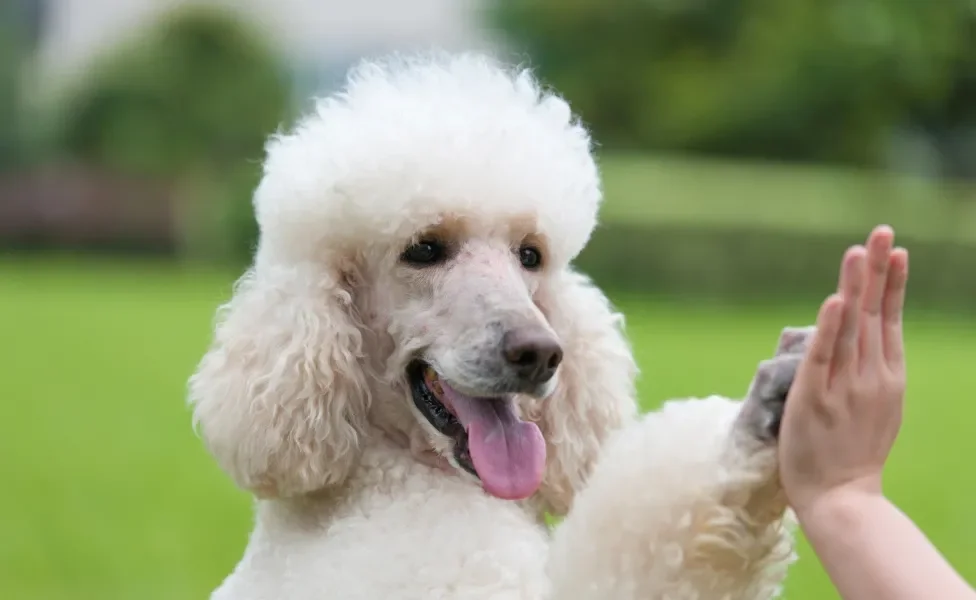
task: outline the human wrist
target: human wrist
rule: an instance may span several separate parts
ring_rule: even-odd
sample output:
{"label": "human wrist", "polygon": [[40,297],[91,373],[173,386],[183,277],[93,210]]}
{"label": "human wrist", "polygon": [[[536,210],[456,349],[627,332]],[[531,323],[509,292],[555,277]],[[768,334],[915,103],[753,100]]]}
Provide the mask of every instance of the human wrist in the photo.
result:
{"label": "human wrist", "polygon": [[819,534],[850,533],[863,521],[863,516],[877,510],[880,504],[889,503],[879,488],[849,484],[831,489],[815,496],[801,505],[794,508],[798,521],[808,538],[815,537]]}

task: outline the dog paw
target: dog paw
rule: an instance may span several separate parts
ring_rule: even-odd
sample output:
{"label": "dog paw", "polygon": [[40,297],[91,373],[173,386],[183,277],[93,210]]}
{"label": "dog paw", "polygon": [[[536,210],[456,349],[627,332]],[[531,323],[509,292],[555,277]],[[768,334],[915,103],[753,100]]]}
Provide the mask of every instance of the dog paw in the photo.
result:
{"label": "dog paw", "polygon": [[753,416],[751,422],[753,435],[764,441],[775,441],[778,437],[787,396],[802,358],[801,354],[786,354],[760,363],[746,400],[748,410]]}
{"label": "dog paw", "polygon": [[775,356],[805,354],[816,328],[815,326],[809,326],[805,327],[788,327],[784,328],[778,341]]}
{"label": "dog paw", "polygon": [[787,396],[799,366],[806,352],[815,329],[813,326],[800,328],[788,327],[783,330],[779,339],[774,357],[759,364],[745,400],[742,416],[750,435],[766,443],[775,442],[778,438]]}

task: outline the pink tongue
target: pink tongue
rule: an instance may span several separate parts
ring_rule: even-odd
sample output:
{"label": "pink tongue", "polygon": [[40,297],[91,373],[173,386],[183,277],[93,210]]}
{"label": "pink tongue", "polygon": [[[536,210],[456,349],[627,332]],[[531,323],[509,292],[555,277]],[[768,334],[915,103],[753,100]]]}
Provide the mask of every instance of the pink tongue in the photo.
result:
{"label": "pink tongue", "polygon": [[511,398],[472,398],[457,392],[441,381],[445,399],[468,434],[469,451],[476,471],[486,491],[496,497],[513,500],[526,498],[535,493],[541,482],[545,465],[546,453],[544,438],[536,424],[519,420]]}

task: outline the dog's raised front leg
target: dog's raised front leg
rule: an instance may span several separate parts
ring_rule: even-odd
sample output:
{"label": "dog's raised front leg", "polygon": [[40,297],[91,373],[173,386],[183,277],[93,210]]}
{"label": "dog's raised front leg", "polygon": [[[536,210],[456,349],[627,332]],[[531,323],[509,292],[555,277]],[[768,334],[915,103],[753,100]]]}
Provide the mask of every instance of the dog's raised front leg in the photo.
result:
{"label": "dog's raised front leg", "polygon": [[592,475],[566,519],[555,531],[549,567],[555,600],[613,599],[680,600],[763,600],[777,596],[789,564],[793,561],[791,519],[778,480],[775,443],[786,395],[812,329],[785,329],[775,358],[761,363],[744,402],[720,397],[673,401],[616,434],[602,452]]}

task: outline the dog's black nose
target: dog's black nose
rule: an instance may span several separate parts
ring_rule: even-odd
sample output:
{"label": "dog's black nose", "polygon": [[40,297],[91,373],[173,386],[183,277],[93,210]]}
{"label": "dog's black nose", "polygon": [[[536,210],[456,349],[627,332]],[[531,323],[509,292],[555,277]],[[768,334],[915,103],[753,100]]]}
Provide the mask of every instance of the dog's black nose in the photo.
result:
{"label": "dog's black nose", "polygon": [[505,333],[502,342],[504,356],[506,360],[512,367],[519,378],[525,382],[535,385],[543,384],[552,378],[563,357],[562,349],[559,343],[551,334],[541,327],[532,327],[512,330]]}

